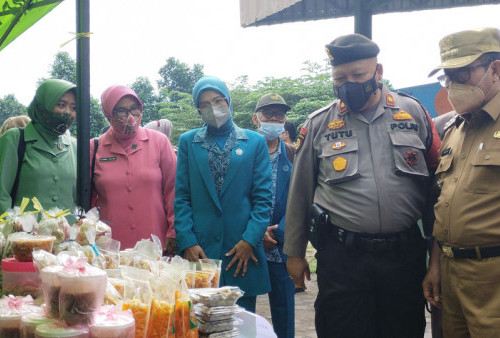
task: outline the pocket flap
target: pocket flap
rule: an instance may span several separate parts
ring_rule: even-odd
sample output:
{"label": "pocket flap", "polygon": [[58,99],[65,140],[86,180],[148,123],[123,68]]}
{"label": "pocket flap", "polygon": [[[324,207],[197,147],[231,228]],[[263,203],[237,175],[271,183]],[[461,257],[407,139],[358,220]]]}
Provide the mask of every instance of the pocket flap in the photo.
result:
{"label": "pocket flap", "polygon": [[390,132],[390,137],[392,142],[394,146],[404,146],[411,147],[423,150],[425,149],[425,147],[422,141],[417,133],[413,132]]}
{"label": "pocket flap", "polygon": [[487,165],[496,166],[500,166],[500,151],[482,150],[477,153],[477,155],[472,159],[471,163],[472,165],[476,165],[489,166]]}
{"label": "pocket flap", "polygon": [[452,163],[453,157],[450,155],[446,155],[448,156],[441,157],[439,161],[439,164],[436,170],[436,174],[447,171],[450,169]]}

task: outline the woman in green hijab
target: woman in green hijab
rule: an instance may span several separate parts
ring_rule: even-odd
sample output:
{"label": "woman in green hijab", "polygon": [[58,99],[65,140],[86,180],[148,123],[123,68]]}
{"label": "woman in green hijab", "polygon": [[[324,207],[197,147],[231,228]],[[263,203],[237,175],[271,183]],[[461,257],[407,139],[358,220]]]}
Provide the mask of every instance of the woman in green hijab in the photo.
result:
{"label": "woman in green hijab", "polygon": [[[19,206],[23,197],[31,198],[36,196],[46,210],[55,207],[74,210],[76,195],[77,154],[76,149],[76,143],[66,132],[76,117],[76,85],[63,80],[50,79],[43,82],[39,87],[33,100],[28,108],[28,114],[31,120],[23,130],[16,128],[10,129],[0,137],[0,214],[14,206]],[[19,170],[19,158],[18,153],[24,142],[25,148],[22,163]]]}

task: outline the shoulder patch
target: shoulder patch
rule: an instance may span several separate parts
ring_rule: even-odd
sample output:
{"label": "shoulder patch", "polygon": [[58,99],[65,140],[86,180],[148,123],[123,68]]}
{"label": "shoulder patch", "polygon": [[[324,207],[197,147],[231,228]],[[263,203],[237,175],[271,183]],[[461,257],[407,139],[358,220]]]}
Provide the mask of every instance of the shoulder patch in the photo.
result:
{"label": "shoulder patch", "polygon": [[308,115],[309,120],[310,119],[315,117],[316,116],[321,114],[321,113],[329,111],[331,108],[337,101],[334,101],[328,105],[319,109]]}
{"label": "shoulder patch", "polygon": [[393,97],[391,93],[386,93],[386,105],[389,106],[394,107],[395,105],[394,97]]}
{"label": "shoulder patch", "polygon": [[297,153],[301,147],[308,132],[308,131],[305,127],[301,127],[299,134],[297,137],[295,149],[296,154]]}

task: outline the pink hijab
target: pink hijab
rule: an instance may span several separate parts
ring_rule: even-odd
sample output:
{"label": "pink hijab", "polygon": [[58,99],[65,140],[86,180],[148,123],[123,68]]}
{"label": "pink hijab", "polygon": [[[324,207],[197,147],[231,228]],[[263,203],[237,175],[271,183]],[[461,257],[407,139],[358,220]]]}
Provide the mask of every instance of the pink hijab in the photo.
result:
{"label": "pink hijab", "polygon": [[[101,96],[102,109],[105,116],[111,125],[110,131],[111,131],[115,139],[120,143],[127,153],[128,149],[134,141],[137,135],[137,131],[131,135],[126,135],[116,130],[116,122],[113,116],[113,110],[115,106],[122,98],[126,96],[130,96],[136,100],[139,104],[142,112],[143,108],[143,104],[135,92],[135,91],[128,87],[120,85],[114,85],[109,87],[105,90]],[[140,124],[140,119],[137,124],[137,130]]]}

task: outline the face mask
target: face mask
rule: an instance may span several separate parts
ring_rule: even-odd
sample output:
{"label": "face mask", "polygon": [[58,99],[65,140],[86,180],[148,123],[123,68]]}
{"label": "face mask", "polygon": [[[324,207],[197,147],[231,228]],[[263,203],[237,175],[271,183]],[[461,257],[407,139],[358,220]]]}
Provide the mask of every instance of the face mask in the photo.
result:
{"label": "face mask", "polygon": [[226,123],[229,118],[231,114],[229,107],[225,107],[221,106],[223,107],[211,107],[208,111],[201,113],[202,120],[209,125],[218,129],[219,128]]}
{"label": "face mask", "polygon": [[113,127],[114,131],[116,131],[120,133],[125,136],[131,136],[135,135],[137,131],[141,121],[142,115],[137,116],[129,115],[126,119],[122,119],[114,117],[111,119],[111,123]]}
{"label": "face mask", "polygon": [[261,134],[262,134],[269,140],[273,140],[277,138],[281,134],[285,131],[284,124],[285,123],[277,123],[261,122],[259,119],[260,125],[259,130]]}
{"label": "face mask", "polygon": [[62,113],[52,113],[52,130],[58,134],[61,135],[65,133],[67,129],[71,126],[74,121],[74,119],[70,114]]}
{"label": "face mask", "polygon": [[378,87],[377,82],[375,78],[377,67],[372,78],[367,81],[362,83],[352,82],[346,82],[339,86],[333,86],[336,96],[349,107],[351,111],[358,111],[366,104],[370,97],[376,90]]}
{"label": "face mask", "polygon": [[448,88],[448,99],[452,105],[457,114],[472,113],[479,110],[483,106],[485,99],[485,95],[479,86],[482,82],[489,71],[489,66],[488,69],[481,80],[477,85],[464,84],[456,83],[452,82]]}

